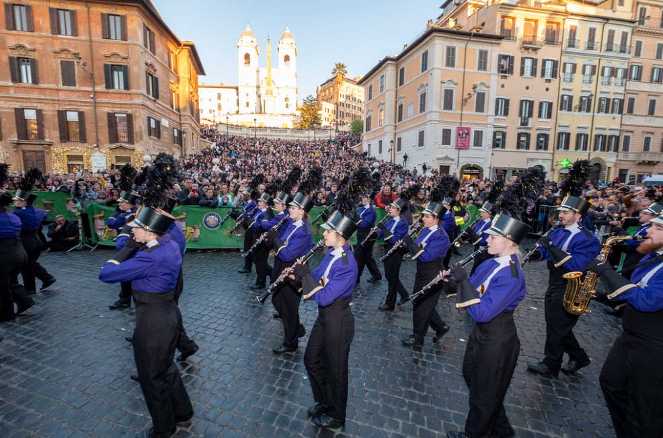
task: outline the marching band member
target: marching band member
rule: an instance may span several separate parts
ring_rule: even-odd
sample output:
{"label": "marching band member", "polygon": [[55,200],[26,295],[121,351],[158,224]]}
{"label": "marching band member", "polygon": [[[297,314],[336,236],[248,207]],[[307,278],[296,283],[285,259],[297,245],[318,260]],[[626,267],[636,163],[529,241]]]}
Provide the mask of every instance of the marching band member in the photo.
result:
{"label": "marching band member", "polygon": [[451,277],[457,285],[458,295],[457,308],[467,310],[474,323],[465,352],[463,363],[463,376],[469,390],[469,412],[466,419],[464,432],[448,432],[448,438],[510,437],[515,433],[507,418],[503,402],[516,366],[521,347],[513,317],[514,310],[526,295],[525,277],[519,259],[519,244],[527,235],[529,226],[505,214],[499,214],[488,229],[487,252],[495,258],[484,260],[469,278],[464,268],[458,264],[451,267]]}
{"label": "marching band member", "polygon": [[[132,220],[135,215],[136,209],[136,205],[140,198],[139,195],[133,192],[123,191],[118,200],[118,210],[111,217],[106,220],[106,225],[110,228],[115,230],[119,233],[116,238],[116,249],[121,249],[123,241],[131,236],[131,230],[125,225]],[[111,310],[119,310],[131,307],[131,297],[132,295],[130,282],[121,282],[120,292],[118,296],[118,300],[108,307]]]}
{"label": "marching band member", "polygon": [[[261,194],[257,202],[257,208],[253,210],[252,217],[247,232],[252,234],[254,243],[264,231],[261,221],[268,221],[272,218],[272,214],[269,208],[269,204],[271,201],[271,196],[266,192]],[[269,251],[265,246],[261,245],[255,249],[251,255],[256,268],[256,284],[250,287],[251,290],[257,290],[264,289],[266,285],[267,277],[271,273],[268,264]]]}
{"label": "marching band member", "polygon": [[[445,208],[438,203],[430,202],[422,212],[423,227],[415,242],[406,234],[405,242],[413,259],[417,261],[417,265],[414,288],[415,293],[437,276],[442,265],[442,261],[450,247],[449,237],[443,228],[439,228],[440,216]],[[413,334],[402,341],[403,345],[419,350],[422,348],[429,325],[435,332],[433,342],[437,342],[449,329],[448,325],[441,319],[436,309],[442,288],[442,283],[413,303]]]}
{"label": "marching band member", "polygon": [[[644,255],[655,249],[650,240],[635,240],[638,239],[644,239],[647,235],[648,231],[652,225],[651,221],[663,212],[663,204],[655,202],[643,209],[639,213],[639,221],[641,225],[637,231],[633,236],[634,240],[628,240],[616,245],[612,252],[616,257],[620,257],[623,252],[626,256],[623,265],[622,273],[625,275],[632,273]],[[614,261],[618,261],[610,257]]]}
{"label": "marching band member", "polygon": [[[458,226],[456,222],[456,218],[454,210],[452,209],[453,199],[449,197],[445,197],[443,200],[442,205],[444,207],[445,211],[440,221],[442,224],[444,230],[451,241],[453,241],[457,237],[458,233]],[[453,248],[449,248],[452,249],[445,254],[443,261],[443,265],[445,269],[449,267],[449,263],[453,252]]]}
{"label": "marching band member", "polygon": [[[248,224],[247,218],[252,216],[258,204],[254,200],[253,193],[248,190],[243,193],[243,196],[246,201],[243,206],[241,214],[243,225]],[[246,252],[252,245],[254,241],[254,237],[247,227],[243,239],[243,251]],[[249,254],[244,259],[244,263],[243,268],[238,271],[240,273],[250,273],[253,262],[253,256]],[[234,219],[238,220],[238,215],[233,215]]]}
{"label": "marching band member", "polygon": [[[279,277],[282,271],[290,266],[313,247],[312,231],[307,219],[307,214],[313,206],[313,201],[312,197],[299,192],[294,197],[289,205],[289,214],[290,218],[282,228],[274,232],[277,236],[274,240],[273,246],[275,253],[272,281]],[[272,302],[282,321],[284,329],[284,338],[282,344],[273,349],[274,354],[294,353],[298,347],[298,338],[305,336],[305,329],[299,318],[299,305],[301,301],[301,296],[297,291],[298,287],[286,280],[272,295]],[[285,202],[285,193],[279,202]]]}
{"label": "marching band member", "polygon": [[663,394],[658,383],[663,382],[663,369],[660,365],[663,361],[663,215],[652,219],[647,234],[647,243],[657,248],[644,256],[628,280],[615,272],[608,263],[602,264],[590,263],[589,269],[598,273],[607,286],[606,290],[597,293],[606,293],[609,299],[626,303],[623,318],[623,333],[615,340],[600,374],[601,387],[610,412],[613,424],[618,438],[657,438],[663,436]]}
{"label": "marching band member", "polygon": [[[566,284],[563,274],[573,271],[585,272],[588,265],[600,252],[600,243],[593,234],[579,225],[588,206],[586,200],[580,197],[568,195],[562,202],[558,209],[560,222],[563,226],[552,231],[549,236],[540,241],[539,256],[547,261],[549,271],[549,285],[545,295],[546,336],[545,347],[545,357],[541,362],[528,364],[528,371],[547,377],[557,377],[561,367],[563,373],[572,374],[590,364],[590,358],[580,346],[572,331],[579,317],[568,313],[563,306],[563,302]],[[570,355],[567,366],[562,368],[563,353]]]}
{"label": "marching band member", "polygon": [[318,316],[313,326],[305,352],[304,361],[311,385],[315,403],[308,411],[308,415],[313,423],[317,426],[333,430],[341,429],[345,423],[348,392],[348,361],[350,348],[354,335],[354,318],[350,306],[358,272],[357,264],[349,245],[349,241],[356,228],[354,221],[336,210],[323,226],[325,243],[329,249],[317,268],[310,272],[306,264],[299,264],[295,266],[296,277],[301,281],[305,299],[314,299],[318,305]]}
{"label": "marching band member", "polygon": [[[488,231],[491,225],[493,204],[490,202],[486,201],[479,210],[480,215],[480,219],[472,226],[469,239],[474,242],[474,249],[475,251],[482,247],[487,247],[488,243],[487,242],[489,234]],[[475,257],[473,266],[470,274],[473,274],[478,266],[486,260],[493,256],[487,251]]]}
{"label": "marching band member", "polygon": [[[388,285],[388,292],[384,304],[379,307],[379,310],[386,311],[394,311],[396,302],[396,294],[398,293],[403,301],[408,298],[408,293],[401,282],[399,277],[401,264],[404,254],[404,250],[397,250],[384,260],[384,270]],[[377,234],[382,237],[385,243],[385,252],[389,251],[393,245],[404,238],[408,234],[409,225],[401,216],[401,212],[407,201],[399,198],[388,205],[388,213],[391,218],[381,224]]]}
{"label": "marching band member", "polygon": [[376,238],[371,238],[364,245],[359,244],[364,241],[366,237],[375,224],[376,218],[376,212],[374,206],[372,205],[370,196],[367,192],[361,195],[362,205],[356,209],[357,225],[357,244],[354,250],[358,266],[358,273],[357,284],[360,280],[365,266],[371,275],[371,277],[367,282],[374,283],[381,281],[382,277],[375,260],[373,256],[373,249]]}

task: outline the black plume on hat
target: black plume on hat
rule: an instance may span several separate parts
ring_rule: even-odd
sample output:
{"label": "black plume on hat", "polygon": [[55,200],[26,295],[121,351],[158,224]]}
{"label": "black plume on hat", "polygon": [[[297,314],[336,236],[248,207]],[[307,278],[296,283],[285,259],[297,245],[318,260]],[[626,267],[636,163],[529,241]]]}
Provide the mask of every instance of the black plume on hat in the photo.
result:
{"label": "black plume on hat", "polygon": [[9,166],[5,163],[0,163],[0,190],[5,185],[9,178],[8,173],[8,168]]}
{"label": "black plume on hat", "polygon": [[132,188],[134,179],[136,178],[137,172],[129,163],[125,163],[120,169],[120,177],[119,188],[123,191],[129,192]]}
{"label": "black plume on hat", "polygon": [[578,196],[582,196],[582,192],[586,182],[589,178],[590,170],[590,165],[588,160],[576,160],[573,165],[564,181],[560,182],[560,189],[562,197],[567,195]]}
{"label": "black plume on hat", "polygon": [[281,185],[280,190],[286,193],[290,193],[293,187],[298,183],[301,178],[302,174],[301,167],[295,166],[289,173],[286,178]]}
{"label": "black plume on hat", "polygon": [[486,200],[491,203],[493,204],[497,201],[499,196],[502,192],[504,188],[504,182],[501,180],[497,180],[499,181],[494,182],[489,192]]}
{"label": "black plume on hat", "polygon": [[26,173],[21,179],[19,186],[20,189],[26,192],[31,191],[37,181],[41,181],[43,176],[40,170],[35,168],[32,168],[26,172]]}
{"label": "black plume on hat", "polygon": [[350,195],[354,201],[359,201],[359,199],[362,195],[367,194],[372,190],[373,184],[373,180],[370,173],[369,168],[361,167],[352,174],[348,183],[348,188]]}
{"label": "black plume on hat", "polygon": [[299,191],[305,194],[311,194],[317,190],[321,186],[322,182],[322,169],[319,167],[313,167],[308,173],[305,180],[300,184]]}
{"label": "black plume on hat", "polygon": [[145,206],[156,208],[164,208],[168,205],[169,193],[178,177],[177,164],[173,156],[165,153],[159,153],[148,170],[145,186],[145,190],[143,194],[143,201]]}
{"label": "black plume on hat", "polygon": [[256,190],[259,185],[263,183],[265,179],[263,174],[256,174],[252,179],[249,185],[249,186],[252,190]]}

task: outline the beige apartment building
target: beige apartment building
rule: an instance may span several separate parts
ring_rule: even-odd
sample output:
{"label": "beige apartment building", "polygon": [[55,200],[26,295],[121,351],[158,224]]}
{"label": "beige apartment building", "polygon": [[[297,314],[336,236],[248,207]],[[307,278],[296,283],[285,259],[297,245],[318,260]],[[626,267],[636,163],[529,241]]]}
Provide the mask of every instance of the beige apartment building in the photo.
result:
{"label": "beige apartment building", "polygon": [[321,105],[321,127],[332,127],[338,130],[349,130],[353,120],[361,120],[364,102],[364,88],[358,84],[356,80],[341,74],[332,77],[319,86],[316,91],[317,98]]}
{"label": "beige apartment building", "polygon": [[490,156],[492,151],[494,102],[498,87],[498,79],[496,71],[501,37],[493,34],[479,34],[436,26],[430,24],[425,32],[396,56],[385,57],[357,82],[364,87],[366,101],[365,106],[363,148],[369,155],[415,168],[420,172],[434,168],[442,172],[481,177],[490,173]]}
{"label": "beige apartment building", "polygon": [[142,164],[144,156],[165,152],[181,156],[195,151],[201,146],[198,104],[198,76],[205,72],[193,43],[181,40],[172,32],[149,0],[104,1],[100,0],[13,0],[3,2],[0,21],[0,66],[0,162],[8,162],[14,172],[36,167],[44,171],[67,172],[116,166],[129,162],[137,166]]}

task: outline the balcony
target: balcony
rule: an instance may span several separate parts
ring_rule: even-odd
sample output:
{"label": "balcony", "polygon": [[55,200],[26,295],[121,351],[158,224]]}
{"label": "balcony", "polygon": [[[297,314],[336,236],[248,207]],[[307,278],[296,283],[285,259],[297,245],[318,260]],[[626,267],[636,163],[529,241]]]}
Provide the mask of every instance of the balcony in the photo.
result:
{"label": "balcony", "polygon": [[524,36],[521,42],[521,46],[524,48],[532,49],[536,49],[537,50],[543,47],[544,43],[543,41],[538,39],[534,36]]}
{"label": "balcony", "polygon": [[562,80],[565,82],[573,82],[574,75],[571,73],[563,73]]}
{"label": "balcony", "polygon": [[501,37],[506,40],[514,40],[516,39],[515,34],[513,31],[509,30],[502,30],[500,34]]}
{"label": "balcony", "polygon": [[595,50],[597,49],[597,45],[595,41],[587,41],[585,46],[586,50]]}
{"label": "balcony", "polygon": [[663,154],[654,152],[621,152],[617,154],[619,160],[630,161],[642,162],[653,163],[657,163],[662,161]]}
{"label": "balcony", "polygon": [[576,49],[580,48],[580,42],[578,39],[568,38],[566,41],[566,47],[570,49]]}
{"label": "balcony", "polygon": [[547,45],[559,45],[561,41],[560,40],[558,35],[556,34],[548,34],[550,35],[546,35],[544,39],[544,43]]}

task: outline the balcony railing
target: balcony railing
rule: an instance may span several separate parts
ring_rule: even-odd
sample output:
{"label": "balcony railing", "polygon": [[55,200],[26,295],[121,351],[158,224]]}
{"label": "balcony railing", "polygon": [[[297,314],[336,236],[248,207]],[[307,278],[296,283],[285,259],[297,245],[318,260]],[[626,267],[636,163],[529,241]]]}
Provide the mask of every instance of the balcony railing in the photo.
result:
{"label": "balcony railing", "polygon": [[515,40],[515,33],[511,31],[506,30],[502,30],[500,34],[500,35],[503,39],[510,40]]}
{"label": "balcony railing", "polygon": [[595,50],[597,49],[597,45],[596,42],[592,41],[587,41],[585,46],[586,50]]}
{"label": "balcony railing", "polygon": [[573,77],[575,76],[571,73],[563,73],[563,74],[562,78],[564,82],[573,82]]}
{"label": "balcony railing", "polygon": [[591,84],[592,82],[593,76],[591,75],[583,75],[583,81],[582,79],[583,84]]}
{"label": "balcony railing", "polygon": [[543,41],[538,39],[534,36],[524,36],[520,44],[524,47],[536,48],[540,48],[542,47],[544,43]]}
{"label": "balcony railing", "polygon": [[580,47],[580,43],[579,39],[567,38],[566,43],[566,47],[569,48],[578,48]]}
{"label": "balcony railing", "polygon": [[659,162],[663,161],[663,154],[654,152],[620,152],[618,155],[618,159],[628,161],[646,161]]}

